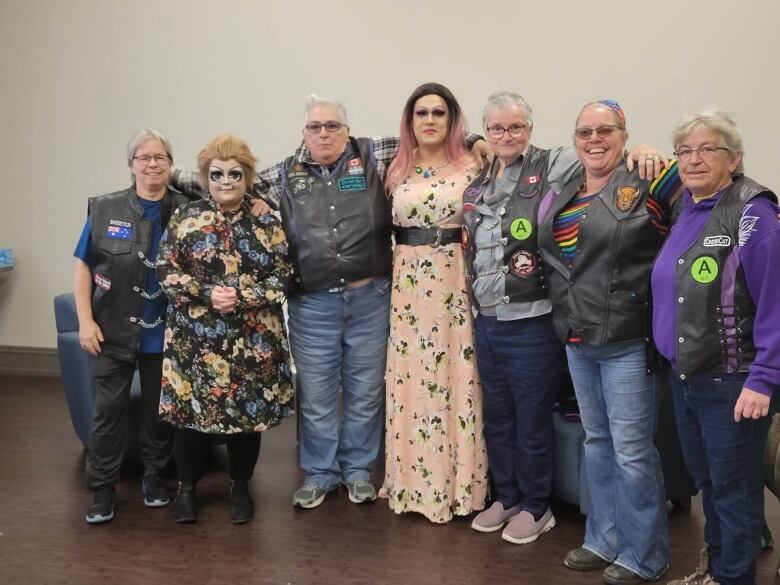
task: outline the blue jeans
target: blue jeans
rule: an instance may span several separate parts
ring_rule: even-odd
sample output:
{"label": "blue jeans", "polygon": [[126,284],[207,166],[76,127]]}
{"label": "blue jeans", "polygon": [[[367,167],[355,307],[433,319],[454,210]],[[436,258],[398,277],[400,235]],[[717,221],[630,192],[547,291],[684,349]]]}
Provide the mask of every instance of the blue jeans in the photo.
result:
{"label": "blue jeans", "polygon": [[677,424],[685,460],[698,488],[702,491],[702,501],[705,518],[705,540],[709,547],[710,569],[716,581],[722,585],[746,585],[755,583],[756,565],[755,560],[760,551],[764,510],[763,457],[774,404],[769,416],[735,422],[733,416],[734,407],[743,387],[745,374],[699,374],[681,382],[672,371],[671,380]]}
{"label": "blue jeans", "polygon": [[569,344],[567,348],[568,362],[585,432],[584,454],[586,475],[591,499],[591,509],[587,519],[584,547],[602,558],[629,569],[646,579],[656,579],[664,572],[668,562],[668,542],[663,479],[659,456],[653,442],[656,414],[659,403],[653,376],[647,374],[644,342],[636,341],[598,346]]}
{"label": "blue jeans", "polygon": [[[297,370],[297,387],[300,412],[299,459],[308,483],[330,490],[342,483],[368,479],[380,446],[383,418],[384,394],[384,376],[389,328],[390,282],[388,278],[377,278],[362,287],[335,292],[323,291],[291,297],[289,301],[289,323],[291,350]],[[343,392],[343,420],[339,420],[338,394],[340,386]]]}
{"label": "blue jeans", "polygon": [[558,393],[560,376],[564,366],[563,346],[554,332],[551,315],[500,322],[496,317],[480,315],[476,318],[475,339],[478,370],[482,384],[484,432],[494,496],[506,508],[519,504],[522,509],[539,518],[548,510],[553,473],[554,440],[553,425],[553,406]]}

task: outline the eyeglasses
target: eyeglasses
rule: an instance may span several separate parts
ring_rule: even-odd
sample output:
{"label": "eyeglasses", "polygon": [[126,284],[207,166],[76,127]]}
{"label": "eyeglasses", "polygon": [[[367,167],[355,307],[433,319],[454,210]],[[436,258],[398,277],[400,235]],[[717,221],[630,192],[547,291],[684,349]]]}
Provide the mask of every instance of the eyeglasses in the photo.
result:
{"label": "eyeglasses", "polygon": [[695,149],[692,149],[688,147],[683,147],[673,152],[674,156],[680,161],[689,161],[695,151],[703,159],[713,159],[716,155],[718,151],[729,151],[729,148],[706,145]]}
{"label": "eyeglasses", "polygon": [[152,156],[148,155],[140,155],[138,156],[133,156],[133,159],[143,165],[148,165],[153,159],[159,166],[170,161],[169,155],[156,155]]}
{"label": "eyeglasses", "polygon": [[[244,171],[241,169],[231,169],[226,173],[219,169],[209,170],[209,180],[213,182],[220,183],[226,182],[229,184],[239,183],[244,177]],[[224,181],[226,177],[228,181]]]}
{"label": "eyeglasses", "polygon": [[504,134],[508,132],[513,138],[518,138],[524,135],[528,127],[526,124],[514,124],[506,128],[496,125],[487,127],[486,129],[488,134],[491,138],[498,139],[503,138]]}
{"label": "eyeglasses", "polygon": [[347,126],[346,125],[338,122],[327,122],[323,123],[315,122],[310,122],[305,125],[305,128],[308,133],[315,134],[320,133],[323,127],[329,133],[333,133],[338,131],[342,128]]}
{"label": "eyeglasses", "polygon": [[623,127],[616,125],[602,125],[594,128],[590,127],[583,127],[575,128],[574,133],[577,138],[582,140],[589,139],[594,132],[601,138],[606,138],[612,135],[616,131],[625,129]]}

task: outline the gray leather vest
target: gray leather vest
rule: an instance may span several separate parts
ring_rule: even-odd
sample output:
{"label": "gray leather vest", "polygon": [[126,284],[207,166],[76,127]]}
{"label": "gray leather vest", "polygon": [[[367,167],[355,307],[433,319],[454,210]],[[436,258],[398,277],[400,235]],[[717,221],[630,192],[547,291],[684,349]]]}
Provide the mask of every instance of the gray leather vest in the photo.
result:
{"label": "gray leather vest", "polygon": [[[549,187],[547,178],[550,150],[543,150],[530,145],[522,164],[521,175],[507,206],[498,210],[501,223],[501,245],[503,249],[503,264],[500,268],[504,275],[504,296],[501,302],[528,302],[548,298],[549,294],[546,278],[538,248],[538,213],[541,202]],[[473,235],[484,218],[475,208],[482,202],[490,169],[486,168],[469,186],[464,193],[465,257],[468,282],[472,282],[482,275],[475,273],[474,262],[476,251]],[[478,304],[478,298],[473,301]]]}

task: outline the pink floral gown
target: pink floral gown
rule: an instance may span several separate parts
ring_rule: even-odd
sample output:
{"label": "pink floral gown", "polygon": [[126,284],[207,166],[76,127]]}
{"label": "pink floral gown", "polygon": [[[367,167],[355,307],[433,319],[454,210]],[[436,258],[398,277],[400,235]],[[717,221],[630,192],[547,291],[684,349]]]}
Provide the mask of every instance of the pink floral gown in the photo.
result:
{"label": "pink floral gown", "polygon": [[[395,246],[391,304],[391,319],[386,378],[386,472],[380,495],[388,499],[391,509],[397,513],[412,511],[420,513],[433,522],[442,523],[483,508],[488,488],[487,460],[483,438],[481,388],[478,381],[473,338],[473,318],[465,278],[463,251],[459,243],[434,248],[429,246]],[[425,180],[416,177],[398,185],[392,193],[394,224],[405,227],[459,227],[463,224],[462,195],[477,171],[470,166],[447,176],[435,176]]]}

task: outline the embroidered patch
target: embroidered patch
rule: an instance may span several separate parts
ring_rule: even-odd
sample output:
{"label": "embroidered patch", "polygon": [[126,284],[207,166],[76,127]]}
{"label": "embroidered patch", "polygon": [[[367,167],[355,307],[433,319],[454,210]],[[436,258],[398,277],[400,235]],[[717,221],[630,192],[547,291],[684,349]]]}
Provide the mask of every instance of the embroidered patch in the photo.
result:
{"label": "embroidered patch", "polygon": [[297,178],[293,181],[291,183],[293,194],[297,194],[301,192],[306,190],[309,184],[306,178],[300,177],[302,178]]}
{"label": "embroidered patch", "polygon": [[462,225],[461,228],[462,233],[461,238],[461,246],[464,251],[468,250],[471,240],[471,235],[469,230],[466,225]]}
{"label": "embroidered patch", "polygon": [[621,211],[626,211],[630,209],[637,198],[639,193],[638,188],[631,186],[622,186],[617,189],[616,196],[616,206]]}
{"label": "embroidered patch", "polygon": [[697,283],[704,284],[710,283],[717,278],[719,270],[717,262],[712,256],[700,256],[694,260],[691,269],[691,276]]}
{"label": "embroidered patch", "polygon": [[365,173],[361,158],[354,158],[347,161],[347,165],[348,175],[362,175]]}
{"label": "embroidered patch", "polygon": [[706,237],[703,241],[703,247],[727,247],[731,245],[731,238],[726,235],[720,235],[716,236],[712,236]]}
{"label": "embroidered patch", "polygon": [[111,280],[105,276],[99,273],[95,272],[93,278],[95,285],[105,291],[110,290],[111,286]]}
{"label": "embroidered patch", "polygon": [[510,262],[510,271],[518,277],[527,277],[536,273],[538,267],[537,260],[534,254],[526,250],[521,250],[514,253]]}
{"label": "embroidered patch", "polygon": [[365,178],[361,176],[359,177],[353,177],[343,178],[339,179],[339,191],[360,191],[365,190],[366,187]]}
{"label": "embroidered patch", "polygon": [[464,192],[464,201],[475,201],[479,197],[480,193],[480,189],[476,187],[468,187]]}
{"label": "embroidered patch", "polygon": [[133,234],[132,225],[130,222],[114,219],[109,219],[109,224],[106,231],[106,237],[116,239],[131,239]]}
{"label": "embroidered patch", "polygon": [[534,176],[530,176],[526,178],[526,183],[530,185],[539,182],[540,178],[540,176],[536,175]]}
{"label": "embroidered patch", "polygon": [[470,202],[464,202],[463,204],[463,208],[464,212],[472,211],[476,211],[476,207],[474,203]]}
{"label": "embroidered patch", "polygon": [[531,222],[527,218],[519,217],[512,221],[510,228],[511,235],[518,240],[525,240],[531,236],[533,228]]}
{"label": "embroidered patch", "polygon": [[749,239],[752,233],[756,231],[755,226],[759,219],[759,217],[746,215],[748,211],[752,206],[752,203],[745,206],[742,216],[741,216],[739,225],[738,242],[740,247],[744,246]]}
{"label": "embroidered patch", "polygon": [[529,192],[518,191],[518,193],[517,193],[519,197],[529,199],[535,197],[539,192],[538,190],[534,190]]}
{"label": "embroidered patch", "polygon": [[301,164],[297,163],[293,166],[293,170],[297,172],[299,172],[303,171],[303,167]]}

